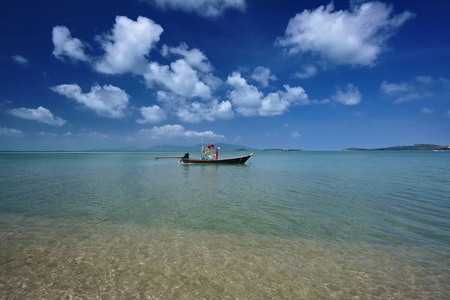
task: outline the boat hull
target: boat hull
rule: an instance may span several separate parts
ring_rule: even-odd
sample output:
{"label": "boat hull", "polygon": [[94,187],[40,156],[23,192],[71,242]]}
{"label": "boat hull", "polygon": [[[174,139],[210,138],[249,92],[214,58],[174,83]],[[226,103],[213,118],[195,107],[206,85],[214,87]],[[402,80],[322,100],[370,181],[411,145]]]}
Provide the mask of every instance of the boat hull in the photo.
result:
{"label": "boat hull", "polygon": [[251,155],[247,155],[235,158],[223,159],[204,160],[190,159],[186,159],[182,158],[181,160],[183,163],[190,164],[245,164],[245,162],[254,154],[249,154]]}

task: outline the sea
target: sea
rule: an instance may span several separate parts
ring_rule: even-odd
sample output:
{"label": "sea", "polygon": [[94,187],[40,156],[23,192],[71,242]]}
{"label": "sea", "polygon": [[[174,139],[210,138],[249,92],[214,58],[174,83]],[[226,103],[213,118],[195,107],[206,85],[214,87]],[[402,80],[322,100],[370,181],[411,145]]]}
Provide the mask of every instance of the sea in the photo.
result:
{"label": "sea", "polygon": [[[450,299],[450,152],[416,151],[352,151],[348,152],[292,151],[259,151],[244,165],[181,165],[177,159],[153,159],[158,156],[181,156],[185,153],[115,152],[0,152],[0,299]],[[245,153],[237,151],[220,153],[221,158],[240,156]],[[191,153],[191,157],[199,157],[201,153]]]}

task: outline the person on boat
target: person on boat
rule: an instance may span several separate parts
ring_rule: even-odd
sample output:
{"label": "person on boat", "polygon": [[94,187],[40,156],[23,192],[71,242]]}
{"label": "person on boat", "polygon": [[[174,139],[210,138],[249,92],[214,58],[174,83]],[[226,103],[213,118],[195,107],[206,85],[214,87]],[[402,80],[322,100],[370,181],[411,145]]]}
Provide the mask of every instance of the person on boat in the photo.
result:
{"label": "person on boat", "polygon": [[202,146],[201,155],[201,160],[205,160],[206,158],[205,146]]}
{"label": "person on boat", "polygon": [[185,160],[189,160],[189,153],[185,153],[185,155],[181,158],[180,162],[181,162]]}

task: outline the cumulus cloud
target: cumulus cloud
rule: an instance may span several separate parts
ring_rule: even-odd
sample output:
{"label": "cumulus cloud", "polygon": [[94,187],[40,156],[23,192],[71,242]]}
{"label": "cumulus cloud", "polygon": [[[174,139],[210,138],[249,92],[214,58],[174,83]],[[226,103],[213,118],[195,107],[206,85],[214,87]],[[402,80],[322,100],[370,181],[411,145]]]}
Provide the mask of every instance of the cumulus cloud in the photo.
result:
{"label": "cumulus cloud", "polygon": [[302,71],[296,72],[294,76],[301,79],[305,79],[313,77],[317,74],[318,70],[317,69],[314,65],[312,65],[304,67]]}
{"label": "cumulus cloud", "polygon": [[287,91],[278,91],[274,93],[270,93],[266,96],[255,87],[255,86],[248,84],[246,80],[242,78],[240,73],[235,72],[227,78],[227,82],[233,89],[229,92],[228,96],[238,113],[244,116],[273,116],[282,114],[291,106],[297,104],[306,105],[311,103],[303,88],[299,87],[292,88],[286,84],[284,87]]}
{"label": "cumulus cloud", "polygon": [[273,116],[282,114],[286,111],[289,106],[288,102],[282,99],[278,93],[269,93],[265,98],[261,100],[261,106],[258,110],[258,114],[262,116]]}
{"label": "cumulus cloud", "polygon": [[213,91],[221,85],[222,81],[211,74],[212,67],[207,58],[198,48],[190,49],[184,42],[177,47],[169,47],[165,44],[162,48],[161,53],[164,57],[176,56],[181,57],[168,65],[162,65],[157,62],[152,62],[148,64],[143,76],[146,82],[147,86],[152,88],[161,87],[170,94],[188,98],[200,98],[204,100],[210,99]]}
{"label": "cumulus cloud", "polygon": [[26,58],[21,55],[14,55],[11,57],[13,61],[20,65],[27,65],[29,62]]}
{"label": "cumulus cloud", "polygon": [[13,109],[9,110],[9,113],[14,116],[24,119],[31,120],[46,124],[53,126],[60,127],[66,124],[66,120],[59,117],[54,116],[49,110],[41,106],[36,109],[22,108]]}
{"label": "cumulus cloud", "polygon": [[193,101],[192,103],[188,98],[177,95],[171,92],[161,91],[157,91],[157,101],[161,103],[167,113],[172,114],[182,121],[192,123],[197,123],[204,121],[227,120],[233,118],[234,114],[232,104],[228,101],[224,101],[220,102],[216,99],[209,100],[205,102]]}
{"label": "cumulus cloud", "polygon": [[129,101],[129,97],[126,92],[119,88],[111,85],[105,85],[102,87],[94,85],[89,93],[83,93],[80,87],[75,84],[63,84],[55,87],[51,88],[54,92],[74,100],[78,103],[91,110],[95,111],[97,115],[109,118],[120,118],[124,117]]}
{"label": "cumulus cloud", "polygon": [[168,47],[167,45],[163,45],[161,52],[162,56],[167,56],[170,54],[175,54],[183,57],[186,62],[192,67],[206,73],[211,71],[212,67],[207,58],[200,50],[196,48],[190,49],[186,43],[181,43],[179,47]]}
{"label": "cumulus cloud", "polygon": [[123,16],[117,16],[115,25],[110,34],[104,35],[101,39],[103,48],[105,52],[104,56],[95,66],[98,72],[109,74],[119,74],[129,72],[140,74],[144,72],[147,62],[147,57],[153,45],[158,42],[163,31],[162,27],[151,20],[141,16],[135,21]]}
{"label": "cumulus cloud", "polygon": [[150,123],[158,123],[166,119],[167,115],[162,108],[157,105],[152,105],[154,106],[146,107],[142,107],[141,106],[140,111],[143,117],[142,119],[137,119],[137,123],[143,124]]}
{"label": "cumulus cloud", "polygon": [[52,39],[54,46],[53,54],[56,58],[60,59],[64,59],[65,56],[73,60],[89,61],[90,59],[84,52],[84,46],[82,42],[78,39],[72,37],[70,32],[68,28],[64,26],[55,26],[52,31]]}
{"label": "cumulus cloud", "polygon": [[284,87],[286,91],[278,91],[278,93],[282,96],[280,97],[291,104],[309,105],[311,102],[308,97],[308,96],[305,91],[302,87],[294,87],[292,88],[288,85],[284,85]]}
{"label": "cumulus cloud", "polygon": [[269,81],[277,80],[276,76],[272,74],[271,75],[271,70],[269,68],[261,67],[263,66],[258,66],[254,71],[252,75],[251,76],[252,79],[257,82],[263,87],[267,87],[269,85]]}
{"label": "cumulus cloud", "polygon": [[230,76],[228,77],[227,82],[233,89],[228,96],[231,100],[232,104],[236,107],[237,112],[244,116],[254,116],[258,114],[258,111],[261,106],[261,100],[263,97],[263,93],[258,90],[255,86],[249,85],[245,79],[241,77],[240,73],[235,72]]}
{"label": "cumulus cloud", "polygon": [[344,91],[339,88],[336,92],[331,98],[333,100],[339,103],[346,105],[355,105],[360,103],[361,101],[361,95],[357,87],[356,87],[349,83]]}
{"label": "cumulus cloud", "polygon": [[225,120],[233,118],[234,114],[231,103],[227,101],[220,102],[216,100],[214,100],[207,103],[202,103],[198,102],[188,103],[177,109],[176,114],[181,121],[193,123],[198,123],[204,120],[209,121],[214,121],[220,119]]}
{"label": "cumulus cloud", "polygon": [[366,65],[373,65],[379,55],[385,48],[386,41],[408,20],[413,18],[415,14],[404,12],[398,15],[393,15],[393,7],[380,2],[375,1],[352,5],[350,11],[335,11],[333,3],[311,10],[305,10],[290,20],[284,36],[278,39],[276,44],[287,49],[290,54],[307,53],[313,53],[335,64]]}
{"label": "cumulus cloud", "polygon": [[155,126],[150,129],[141,129],[138,134],[147,137],[145,138],[158,139],[164,139],[181,138],[185,139],[205,137],[203,138],[218,138],[222,139],[225,137],[222,135],[218,135],[211,131],[198,132],[196,131],[185,130],[183,126],[177,124],[173,125],[168,124],[161,127]]}
{"label": "cumulus cloud", "polygon": [[23,134],[23,132],[17,129],[4,127],[0,126],[0,136],[11,137],[15,137],[22,136]]}
{"label": "cumulus cloud", "polygon": [[242,11],[244,11],[246,7],[246,0],[145,0],[151,3],[164,10],[169,9],[179,10],[187,12],[192,12],[196,13],[201,16],[206,17],[217,17],[222,15],[226,10],[231,9],[236,9]]}
{"label": "cumulus cloud", "polygon": [[207,99],[211,97],[211,88],[199,79],[197,72],[183,59],[179,59],[168,66],[158,64],[157,62],[153,62],[148,65],[147,70],[143,75],[146,82],[149,87],[153,87],[155,84],[160,85],[177,95],[190,98],[197,97]]}
{"label": "cumulus cloud", "polygon": [[308,96],[302,87],[296,87],[292,88],[288,85],[284,85],[285,91],[279,91],[275,93],[271,93],[267,95],[263,100],[262,98],[261,106],[258,111],[259,115],[264,116],[271,116],[280,115],[284,113],[290,106],[295,104],[306,105],[310,104],[311,102],[308,98]]}
{"label": "cumulus cloud", "polygon": [[161,103],[164,108],[168,111],[175,111],[180,107],[185,105],[187,101],[186,97],[183,97],[168,91],[160,90],[156,93],[157,97],[157,101]]}

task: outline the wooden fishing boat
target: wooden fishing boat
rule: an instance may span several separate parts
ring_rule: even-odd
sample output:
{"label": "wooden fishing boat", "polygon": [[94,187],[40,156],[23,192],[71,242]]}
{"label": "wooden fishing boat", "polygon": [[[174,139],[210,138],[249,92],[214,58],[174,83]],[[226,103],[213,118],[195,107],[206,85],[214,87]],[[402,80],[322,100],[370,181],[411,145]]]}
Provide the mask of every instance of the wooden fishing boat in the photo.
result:
{"label": "wooden fishing boat", "polygon": [[[250,154],[239,157],[220,159],[218,157],[218,151],[221,147],[215,147],[214,145],[210,145],[206,147],[202,146],[201,157],[200,159],[192,159],[189,157],[189,153],[187,153],[182,157],[155,157],[155,159],[159,159],[176,158],[180,159],[179,163],[192,164],[245,164],[248,159],[254,155],[254,152]],[[215,157],[213,156],[213,150],[215,150]]]}
{"label": "wooden fishing boat", "polygon": [[245,162],[255,153],[252,153],[247,155],[243,155],[240,157],[221,159],[190,159],[189,156],[186,159],[185,157],[181,158],[180,162],[192,164],[245,164]]}

